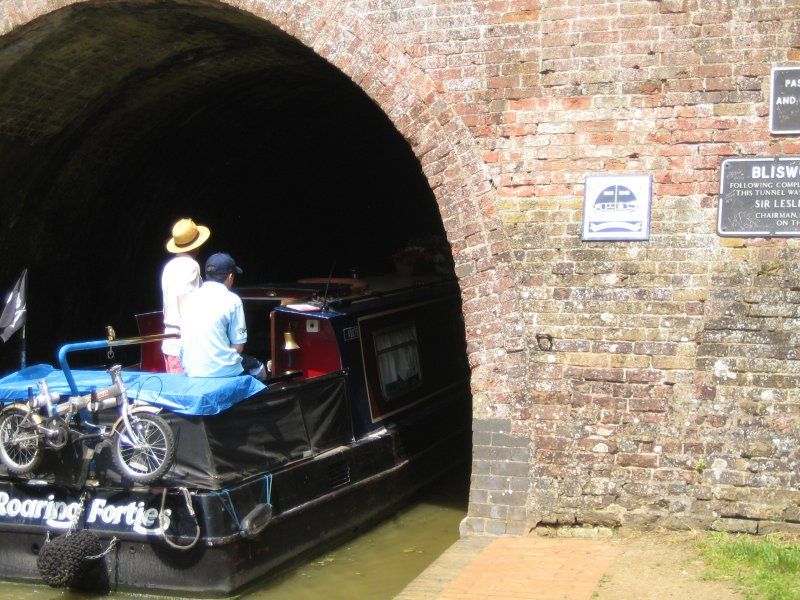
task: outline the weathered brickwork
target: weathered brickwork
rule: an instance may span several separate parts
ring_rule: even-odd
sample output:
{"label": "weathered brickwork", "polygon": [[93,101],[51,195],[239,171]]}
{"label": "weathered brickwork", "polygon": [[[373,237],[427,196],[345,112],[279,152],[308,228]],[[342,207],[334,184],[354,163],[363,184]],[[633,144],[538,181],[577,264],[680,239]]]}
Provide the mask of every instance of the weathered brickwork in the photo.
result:
{"label": "weathered brickwork", "polygon": [[[471,528],[481,532],[515,531],[536,524],[659,524],[764,532],[798,522],[798,418],[796,353],[798,304],[797,245],[793,240],[723,240],[715,234],[720,165],[727,156],[797,154],[798,138],[769,136],[767,122],[769,68],[800,59],[800,3],[793,1],[566,1],[389,3],[364,1],[350,3],[380,28],[393,34],[422,68],[441,81],[442,94],[472,131],[497,189],[496,206],[511,244],[528,338],[527,393],[511,402],[509,420],[476,422]],[[584,175],[607,172],[649,173],[655,177],[651,240],[644,243],[586,243],[579,240]],[[512,451],[502,430],[529,441],[532,466],[525,513],[518,510],[516,474],[501,472]],[[556,339],[551,352],[537,349],[536,332],[548,333]]]}
{"label": "weathered brickwork", "polygon": [[[492,534],[520,534],[537,525],[571,524],[695,527],[754,532],[800,529],[800,411],[799,378],[800,275],[796,240],[722,239],[715,233],[721,160],[731,156],[800,155],[800,137],[768,134],[769,71],[773,65],[800,64],[800,0],[262,0],[230,3],[272,23],[302,41],[364,88],[389,116],[414,149],[437,197],[462,284],[474,393],[474,459],[468,531]],[[610,172],[647,173],[654,178],[651,238],[646,242],[580,242],[584,176]],[[58,7],[43,0],[0,0],[0,32],[7,32]],[[540,349],[536,333],[552,335],[553,348]]]}

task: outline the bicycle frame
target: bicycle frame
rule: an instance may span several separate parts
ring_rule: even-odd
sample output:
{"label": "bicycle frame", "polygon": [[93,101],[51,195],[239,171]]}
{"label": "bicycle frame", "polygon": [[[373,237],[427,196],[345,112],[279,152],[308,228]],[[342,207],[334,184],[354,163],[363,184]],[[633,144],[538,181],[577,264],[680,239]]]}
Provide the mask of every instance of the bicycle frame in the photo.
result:
{"label": "bicycle frame", "polygon": [[[38,382],[39,392],[34,398],[30,393],[27,401],[14,403],[0,411],[0,458],[10,472],[21,474],[31,471],[39,464],[45,446],[53,450],[62,450],[72,437],[75,442],[93,438],[102,440],[113,439],[114,460],[121,472],[129,478],[140,483],[149,483],[159,478],[170,468],[175,452],[175,440],[169,424],[156,414],[159,410],[149,406],[132,408],[121,373],[121,365],[116,365],[107,370],[113,383],[108,387],[80,395],[67,360],[67,354],[72,351],[158,341],[175,335],[159,335],[117,340],[110,326],[108,339],[64,345],[59,349],[58,357],[72,394],[65,400],[49,390],[45,379]],[[86,433],[72,427],[73,416],[80,412],[96,413],[114,407],[118,409],[119,417],[110,429],[96,425],[85,414],[84,425],[97,429],[96,433]]]}

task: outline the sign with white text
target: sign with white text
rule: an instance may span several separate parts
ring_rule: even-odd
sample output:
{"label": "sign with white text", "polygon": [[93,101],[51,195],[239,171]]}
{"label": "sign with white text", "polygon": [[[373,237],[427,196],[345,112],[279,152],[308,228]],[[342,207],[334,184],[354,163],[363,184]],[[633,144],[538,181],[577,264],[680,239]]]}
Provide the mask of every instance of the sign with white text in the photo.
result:
{"label": "sign with white text", "polygon": [[774,134],[793,134],[800,133],[800,67],[773,67],[771,79],[770,104],[770,132]]}
{"label": "sign with white text", "polygon": [[52,531],[66,531],[76,525],[83,529],[132,536],[161,536],[164,530],[168,530],[176,515],[174,507],[165,509],[163,517],[159,520],[159,507],[160,495],[127,493],[87,496],[82,499],[77,495],[62,489],[56,489],[46,486],[25,488],[3,484],[0,488],[0,526],[29,526],[45,528]]}
{"label": "sign with white text", "polygon": [[717,231],[720,236],[751,237],[767,237],[800,236],[800,158],[776,157],[759,158],[737,158],[724,160],[722,167]]}
{"label": "sign with white text", "polygon": [[632,241],[649,239],[652,179],[650,175],[634,174],[621,174],[617,175],[591,175],[585,177],[582,237],[583,241]]}

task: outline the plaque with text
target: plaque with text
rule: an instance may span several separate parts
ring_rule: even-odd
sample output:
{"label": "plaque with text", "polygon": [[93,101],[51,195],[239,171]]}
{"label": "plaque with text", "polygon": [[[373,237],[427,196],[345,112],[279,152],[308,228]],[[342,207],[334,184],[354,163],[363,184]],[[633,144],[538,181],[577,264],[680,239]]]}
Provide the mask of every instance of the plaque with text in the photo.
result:
{"label": "plaque with text", "polygon": [[776,157],[759,158],[737,158],[725,160],[722,165],[717,232],[720,236],[759,237],[800,236],[800,158]]}
{"label": "plaque with text", "polygon": [[774,134],[793,134],[800,133],[800,67],[773,67],[771,79],[770,106],[770,132]]}

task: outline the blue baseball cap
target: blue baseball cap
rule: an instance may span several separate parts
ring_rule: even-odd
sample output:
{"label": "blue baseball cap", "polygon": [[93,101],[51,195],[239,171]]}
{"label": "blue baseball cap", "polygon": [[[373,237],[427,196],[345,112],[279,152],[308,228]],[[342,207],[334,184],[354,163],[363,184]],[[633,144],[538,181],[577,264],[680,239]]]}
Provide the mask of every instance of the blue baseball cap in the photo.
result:
{"label": "blue baseball cap", "polygon": [[243,272],[241,268],[237,266],[233,258],[228,253],[215,253],[208,258],[205,264],[205,272],[209,275],[226,275],[233,272],[241,275]]}

